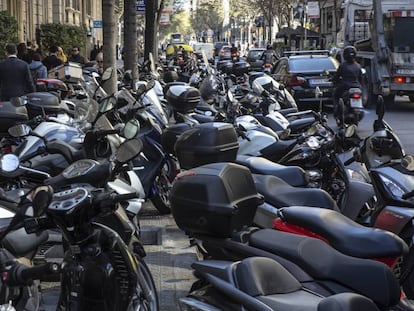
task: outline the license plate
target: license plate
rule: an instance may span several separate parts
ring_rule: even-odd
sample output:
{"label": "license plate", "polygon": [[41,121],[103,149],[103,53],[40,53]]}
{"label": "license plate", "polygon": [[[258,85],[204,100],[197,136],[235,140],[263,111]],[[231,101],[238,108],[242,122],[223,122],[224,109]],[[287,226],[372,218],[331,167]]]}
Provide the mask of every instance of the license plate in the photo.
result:
{"label": "license plate", "polygon": [[350,106],[353,108],[363,108],[362,101],[362,99],[360,98],[358,99],[350,98]]}
{"label": "license plate", "polygon": [[330,81],[327,79],[310,79],[309,82],[310,84],[315,85],[325,85],[330,84]]}

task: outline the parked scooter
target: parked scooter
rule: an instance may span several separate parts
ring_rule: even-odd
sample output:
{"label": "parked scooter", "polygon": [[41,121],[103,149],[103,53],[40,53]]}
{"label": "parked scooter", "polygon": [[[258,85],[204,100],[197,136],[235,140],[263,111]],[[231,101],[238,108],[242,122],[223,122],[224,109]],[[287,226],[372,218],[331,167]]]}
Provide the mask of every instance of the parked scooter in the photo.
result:
{"label": "parked scooter", "polygon": [[236,310],[259,310],[263,311],[284,310],[330,311],[334,310],[353,311],[375,311],[379,310],[371,300],[361,295],[350,293],[339,293],[328,297],[324,297],[314,292],[305,290],[299,281],[281,265],[277,261],[263,257],[251,257],[235,262],[210,260],[194,263],[192,266],[199,279],[192,287],[187,297],[180,299],[180,310],[221,310],[225,311]]}
{"label": "parked scooter", "polygon": [[[171,195],[172,212],[178,226],[189,235],[196,247],[200,258],[227,260],[238,260],[254,256],[264,256],[276,260],[298,279],[302,286],[315,293],[325,296],[346,292],[357,293],[372,299],[380,309],[387,310],[405,306],[400,300],[400,287],[393,273],[385,264],[375,261],[351,257],[340,253],[320,240],[273,230],[251,227],[257,208],[262,201],[255,189],[254,182],[248,169],[229,163],[216,163],[199,167],[179,175],[174,184]],[[402,310],[411,310],[409,307]]]}

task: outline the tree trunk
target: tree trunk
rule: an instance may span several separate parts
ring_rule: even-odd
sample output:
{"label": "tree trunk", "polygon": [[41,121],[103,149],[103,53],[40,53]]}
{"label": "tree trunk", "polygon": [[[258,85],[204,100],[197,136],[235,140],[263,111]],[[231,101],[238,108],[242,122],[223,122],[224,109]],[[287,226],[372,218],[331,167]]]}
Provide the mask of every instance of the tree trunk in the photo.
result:
{"label": "tree trunk", "polygon": [[114,0],[102,0],[102,12],[103,34],[103,44],[104,66],[105,69],[109,67],[114,68],[114,72],[111,79],[105,82],[103,86],[105,90],[108,94],[114,93],[117,89],[117,75],[116,70],[117,66],[116,61],[116,53],[117,31],[117,16],[115,8]]}
{"label": "tree trunk", "polygon": [[144,58],[147,59],[149,58],[149,53],[153,54],[155,60],[157,60],[156,31],[157,27],[156,26],[156,14],[158,6],[157,3],[159,2],[156,0],[151,1],[146,1],[145,35],[145,39]]}
{"label": "tree trunk", "polygon": [[138,78],[138,69],[137,65],[138,61],[137,40],[137,23],[136,4],[136,0],[124,0],[124,70],[132,70],[132,78],[134,83]]}

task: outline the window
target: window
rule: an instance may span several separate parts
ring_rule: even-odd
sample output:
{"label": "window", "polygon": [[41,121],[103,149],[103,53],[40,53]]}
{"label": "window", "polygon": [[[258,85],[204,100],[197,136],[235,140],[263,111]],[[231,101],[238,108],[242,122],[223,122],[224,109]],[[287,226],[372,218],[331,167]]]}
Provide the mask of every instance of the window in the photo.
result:
{"label": "window", "polygon": [[333,62],[331,58],[302,58],[300,59],[295,59],[291,61],[290,62],[290,70],[291,72],[295,72],[314,71],[319,72],[322,70],[336,70],[337,68],[336,64]]}

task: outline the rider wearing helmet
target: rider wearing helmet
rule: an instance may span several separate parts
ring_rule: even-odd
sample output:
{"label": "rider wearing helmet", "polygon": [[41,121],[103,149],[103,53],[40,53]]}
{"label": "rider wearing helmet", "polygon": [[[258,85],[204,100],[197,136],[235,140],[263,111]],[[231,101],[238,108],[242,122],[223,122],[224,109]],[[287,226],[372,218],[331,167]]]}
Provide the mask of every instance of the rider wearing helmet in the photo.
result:
{"label": "rider wearing helmet", "polygon": [[336,86],[336,89],[334,95],[334,104],[336,109],[339,98],[343,96],[344,92],[348,90],[353,87],[361,88],[362,78],[362,73],[360,64],[357,63],[355,59],[356,57],[356,48],[353,46],[346,46],[343,51],[343,57],[345,61],[339,66],[335,75],[333,78],[333,81]]}

